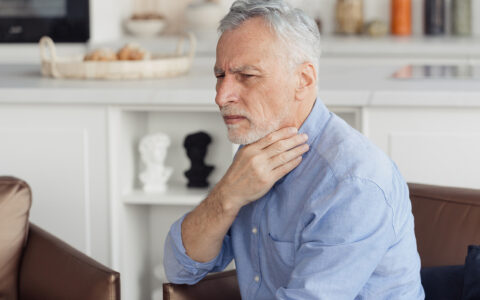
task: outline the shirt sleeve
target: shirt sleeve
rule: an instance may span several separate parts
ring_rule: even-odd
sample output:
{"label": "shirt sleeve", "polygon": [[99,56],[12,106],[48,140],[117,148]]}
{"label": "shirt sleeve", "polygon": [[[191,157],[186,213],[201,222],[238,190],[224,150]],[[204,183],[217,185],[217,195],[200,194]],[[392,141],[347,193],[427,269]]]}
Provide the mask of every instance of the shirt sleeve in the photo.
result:
{"label": "shirt sleeve", "polygon": [[180,284],[195,284],[203,278],[210,272],[216,272],[221,271],[226,268],[233,258],[233,255],[230,236],[230,232],[228,232],[224,239],[220,253],[215,258],[208,262],[203,263],[195,261],[187,255],[181,237],[181,225],[186,215],[185,215],[174,223],[171,227],[166,239],[164,251],[164,267],[167,278],[170,282]]}
{"label": "shirt sleeve", "polygon": [[374,272],[381,271],[376,269],[379,263],[395,239],[395,232],[393,224],[393,212],[382,190],[373,182],[359,178],[349,178],[339,183],[334,192],[327,196],[319,197],[311,202],[304,212],[304,226],[300,236],[299,246],[295,255],[295,266],[292,272],[287,286],[277,289],[276,299],[323,299],[352,300],[358,295]]}

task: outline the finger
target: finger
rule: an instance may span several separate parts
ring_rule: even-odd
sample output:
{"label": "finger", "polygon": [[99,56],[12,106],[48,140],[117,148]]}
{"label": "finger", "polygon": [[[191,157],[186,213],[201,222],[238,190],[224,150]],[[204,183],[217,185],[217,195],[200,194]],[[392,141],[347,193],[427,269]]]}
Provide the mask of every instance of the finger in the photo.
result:
{"label": "finger", "polygon": [[274,169],[279,167],[283,165],[300,156],[309,150],[309,146],[308,144],[304,144],[289,150],[281,153],[271,158],[270,163],[271,168]]}
{"label": "finger", "polygon": [[283,153],[300,145],[304,143],[308,140],[308,135],[304,133],[305,134],[301,134],[295,135],[286,139],[283,139],[276,142],[264,149],[267,156],[268,157],[273,157],[279,154]]}
{"label": "finger", "polygon": [[299,156],[286,163],[281,165],[272,171],[275,179],[275,182],[287,174],[299,165],[302,160],[302,156]]}
{"label": "finger", "polygon": [[266,136],[253,144],[257,146],[261,149],[263,149],[280,140],[288,138],[298,133],[296,132],[298,131],[296,127],[285,127],[271,133]]}

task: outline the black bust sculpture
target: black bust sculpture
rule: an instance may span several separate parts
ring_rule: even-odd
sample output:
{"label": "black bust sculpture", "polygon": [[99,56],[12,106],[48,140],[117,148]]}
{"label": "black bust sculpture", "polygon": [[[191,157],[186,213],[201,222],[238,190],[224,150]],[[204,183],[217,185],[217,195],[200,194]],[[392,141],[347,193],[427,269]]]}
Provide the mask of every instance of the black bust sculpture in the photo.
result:
{"label": "black bust sculpture", "polygon": [[201,188],[208,187],[209,185],[207,178],[214,168],[213,166],[209,166],[205,165],[204,161],[207,151],[207,147],[211,141],[211,137],[207,133],[203,132],[198,132],[189,135],[185,138],[184,143],[184,148],[186,149],[187,155],[191,162],[191,166],[190,169],[184,172],[185,175],[188,179],[187,187],[194,187]]}

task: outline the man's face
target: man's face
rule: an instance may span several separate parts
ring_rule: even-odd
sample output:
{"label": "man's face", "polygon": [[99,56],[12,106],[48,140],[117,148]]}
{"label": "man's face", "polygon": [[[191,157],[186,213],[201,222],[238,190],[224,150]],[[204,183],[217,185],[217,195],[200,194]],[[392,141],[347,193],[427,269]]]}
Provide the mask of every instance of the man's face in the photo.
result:
{"label": "man's face", "polygon": [[271,132],[290,125],[295,112],[293,108],[295,92],[295,78],[286,61],[287,57],[283,44],[266,26],[262,18],[253,18],[246,21],[236,29],[224,32],[220,38],[217,47],[216,63],[214,69],[217,80],[216,88],[217,94],[215,100],[220,109],[228,129],[228,136],[233,143],[242,144],[253,143]]}

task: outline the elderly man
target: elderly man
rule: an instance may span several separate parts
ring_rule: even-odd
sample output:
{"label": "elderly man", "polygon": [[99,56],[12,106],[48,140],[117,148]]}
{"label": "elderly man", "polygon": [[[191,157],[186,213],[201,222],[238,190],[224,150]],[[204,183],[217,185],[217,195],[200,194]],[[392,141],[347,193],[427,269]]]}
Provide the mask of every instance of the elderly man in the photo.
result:
{"label": "elderly man", "polygon": [[317,75],[320,39],[315,23],[301,11],[279,0],[238,0],[221,22],[214,70],[217,80],[215,100],[223,116],[231,142],[243,144],[229,169],[204,201],[191,212],[173,224],[166,241],[164,261],[167,276],[171,282],[195,284],[209,272],[223,270],[234,258],[243,299],[423,299],[424,295],[419,276],[420,260],[417,252],[408,189],[394,163],[368,140],[327,109],[317,97]]}

